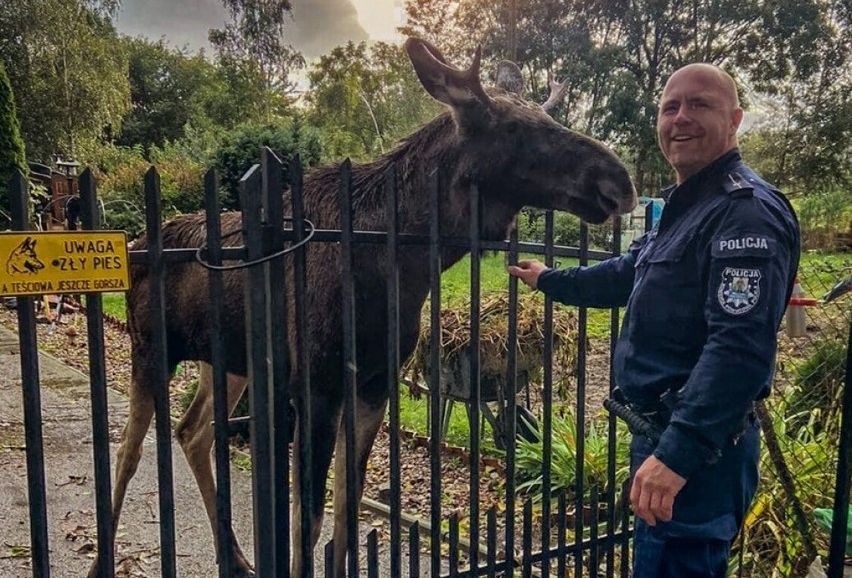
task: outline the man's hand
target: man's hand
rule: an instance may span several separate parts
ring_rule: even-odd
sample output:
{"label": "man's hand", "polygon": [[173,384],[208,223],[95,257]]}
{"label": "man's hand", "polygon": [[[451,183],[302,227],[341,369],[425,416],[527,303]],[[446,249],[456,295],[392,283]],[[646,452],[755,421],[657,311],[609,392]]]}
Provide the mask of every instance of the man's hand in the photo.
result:
{"label": "man's hand", "polygon": [[670,469],[652,454],[642,464],[637,471],[632,482],[630,497],[631,504],[636,515],[651,526],[655,526],[657,521],[670,521],[672,517],[673,505],[675,497],[685,484],[687,480]]}
{"label": "man's hand", "polygon": [[524,283],[533,289],[537,288],[538,279],[541,273],[549,268],[537,260],[524,260],[518,262],[517,266],[508,266],[507,270],[509,274],[518,278]]}

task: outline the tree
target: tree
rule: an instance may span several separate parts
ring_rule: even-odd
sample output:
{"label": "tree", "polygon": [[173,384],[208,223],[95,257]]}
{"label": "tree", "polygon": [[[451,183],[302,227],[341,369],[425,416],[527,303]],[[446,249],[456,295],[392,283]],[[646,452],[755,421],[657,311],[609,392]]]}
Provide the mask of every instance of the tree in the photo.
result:
{"label": "tree", "polygon": [[244,125],[226,135],[215,155],[214,165],[219,175],[223,190],[223,208],[239,208],[239,181],[246,171],[254,164],[260,163],[262,147],[270,147],[285,164],[283,179],[286,184],[288,177],[288,163],[294,154],[299,153],[304,167],[316,165],[321,157],[321,146],[319,138],[315,131],[304,126],[299,118],[295,117],[272,125]]}
{"label": "tree", "polygon": [[146,39],[126,39],[125,44],[129,61],[129,74],[132,108],[124,120],[115,143],[122,146],[141,145],[146,152],[153,146],[162,147],[166,141],[172,141],[183,137],[187,125],[209,125],[207,107],[211,95],[224,92],[227,88],[216,85],[221,83],[217,69],[200,54],[192,56],[168,47],[163,40],[152,42]]}
{"label": "tree", "polygon": [[25,175],[27,171],[24,144],[21,139],[13,94],[4,66],[0,61],[0,229],[4,229],[10,225],[10,198],[8,190],[8,183],[15,170],[21,170]]}
{"label": "tree", "polygon": [[54,154],[73,155],[97,142],[106,132],[117,132],[129,107],[129,86],[126,73],[127,61],[110,20],[117,6],[116,2],[76,0],[31,0],[26,2],[7,2],[0,13],[0,56],[6,67],[14,91],[21,124],[21,131],[31,158],[48,161]]}
{"label": "tree", "polygon": [[259,79],[266,92],[260,100],[267,122],[276,114],[282,114],[288,103],[286,96],[294,89],[290,74],[304,66],[304,58],[290,45],[285,43],[286,22],[291,15],[291,5],[289,0],[223,0],[223,4],[231,13],[232,21],[223,29],[210,30],[209,39],[217,51],[220,65],[229,70],[232,79],[250,83]]}
{"label": "tree", "polygon": [[311,89],[308,96],[309,108],[308,121],[322,130],[325,153],[333,158],[348,156],[359,158],[370,158],[387,151],[400,139],[441,110],[422,88],[405,53],[400,47],[385,43],[376,43],[369,49],[365,43],[349,43],[334,49],[316,63],[309,74]]}

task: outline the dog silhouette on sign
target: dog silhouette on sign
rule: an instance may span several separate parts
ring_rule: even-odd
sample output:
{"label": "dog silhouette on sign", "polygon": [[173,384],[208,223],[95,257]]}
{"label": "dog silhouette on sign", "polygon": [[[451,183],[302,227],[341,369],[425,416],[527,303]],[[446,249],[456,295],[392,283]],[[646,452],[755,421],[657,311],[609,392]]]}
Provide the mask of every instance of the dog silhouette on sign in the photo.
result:
{"label": "dog silhouette on sign", "polygon": [[12,251],[6,263],[6,272],[9,274],[34,274],[39,270],[43,269],[45,265],[38,257],[35,251],[36,239],[28,236],[21,244]]}

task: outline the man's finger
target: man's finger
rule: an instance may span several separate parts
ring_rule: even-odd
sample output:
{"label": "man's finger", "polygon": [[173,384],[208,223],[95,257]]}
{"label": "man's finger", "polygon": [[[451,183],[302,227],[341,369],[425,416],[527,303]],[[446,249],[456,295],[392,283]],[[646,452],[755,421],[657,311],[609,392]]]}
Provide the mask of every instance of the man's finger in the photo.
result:
{"label": "man's finger", "polygon": [[673,514],[673,509],[674,495],[667,495],[663,495],[660,507],[658,518],[659,519],[666,522],[671,521]]}

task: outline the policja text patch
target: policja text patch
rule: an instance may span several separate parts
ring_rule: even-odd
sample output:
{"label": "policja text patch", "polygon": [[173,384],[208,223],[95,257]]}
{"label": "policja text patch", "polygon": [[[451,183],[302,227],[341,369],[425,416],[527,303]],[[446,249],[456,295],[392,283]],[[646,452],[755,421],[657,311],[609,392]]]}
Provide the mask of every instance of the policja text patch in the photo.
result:
{"label": "policja text patch", "polygon": [[722,270],[720,283],[717,294],[719,302],[723,310],[732,315],[742,315],[753,309],[760,299],[760,287],[759,283],[761,276],[760,269],[750,269],[726,267]]}

